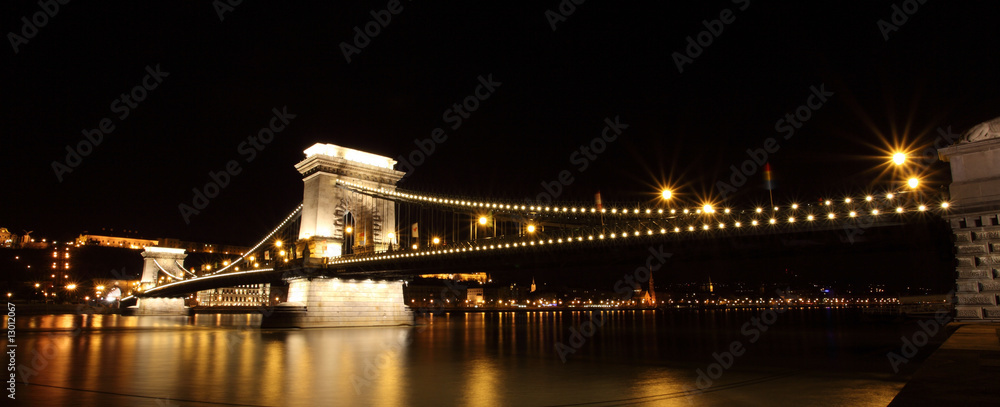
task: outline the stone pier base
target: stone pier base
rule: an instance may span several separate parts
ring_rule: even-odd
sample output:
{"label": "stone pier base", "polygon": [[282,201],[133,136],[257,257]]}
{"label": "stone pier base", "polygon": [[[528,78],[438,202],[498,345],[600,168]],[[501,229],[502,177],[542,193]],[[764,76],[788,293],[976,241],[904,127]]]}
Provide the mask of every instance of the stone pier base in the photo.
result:
{"label": "stone pier base", "polygon": [[414,323],[413,312],[405,305],[401,281],[344,280],[336,278],[312,279],[301,278],[289,281],[287,302],[278,305],[270,315],[264,315],[261,328],[302,328],[410,325]]}
{"label": "stone pier base", "polygon": [[185,316],[190,315],[190,308],[185,306],[183,298],[137,298],[137,305],[133,306],[127,308],[125,314],[136,316]]}
{"label": "stone pier base", "polygon": [[957,216],[949,219],[956,236],[957,266],[956,320],[961,321],[988,320],[1000,322],[1000,256],[1000,211],[993,211]]}

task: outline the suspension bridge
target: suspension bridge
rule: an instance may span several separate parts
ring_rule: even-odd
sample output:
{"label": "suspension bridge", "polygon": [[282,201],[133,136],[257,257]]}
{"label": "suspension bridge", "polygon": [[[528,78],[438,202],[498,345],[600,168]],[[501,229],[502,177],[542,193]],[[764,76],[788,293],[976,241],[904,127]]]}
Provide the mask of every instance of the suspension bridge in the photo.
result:
{"label": "suspension bridge", "polygon": [[144,251],[145,263],[138,304],[165,302],[176,308],[178,297],[201,290],[247,284],[287,282],[289,287],[287,302],[277,307],[272,326],[337,326],[409,323],[413,318],[402,300],[401,280],[418,274],[486,267],[499,268],[569,258],[583,263],[612,255],[622,247],[645,247],[655,243],[681,243],[715,239],[734,239],[807,233],[835,233],[848,241],[862,230],[944,219],[950,223],[957,237],[958,317],[969,319],[1000,319],[1000,277],[992,265],[1000,263],[1000,256],[993,257],[994,246],[1000,247],[1000,223],[997,218],[1000,196],[995,156],[1000,152],[1000,131],[983,136],[978,128],[977,138],[940,150],[942,158],[951,162],[954,176],[950,198],[923,191],[917,178],[898,188],[775,205],[738,207],[706,202],[691,206],[673,202],[668,195],[653,204],[567,202],[546,204],[432,194],[400,189],[395,185],[405,174],[394,169],[394,159],[330,144],[317,144],[304,151],[306,158],[295,166],[304,181],[303,201],[244,254],[218,268],[200,273],[183,267],[183,250],[158,248]]}

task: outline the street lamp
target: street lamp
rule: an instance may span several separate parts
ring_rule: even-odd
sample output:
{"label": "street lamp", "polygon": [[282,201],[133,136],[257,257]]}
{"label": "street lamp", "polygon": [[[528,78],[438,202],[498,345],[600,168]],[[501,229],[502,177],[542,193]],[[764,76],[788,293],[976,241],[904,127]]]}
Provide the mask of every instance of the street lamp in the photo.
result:
{"label": "street lamp", "polygon": [[488,221],[488,218],[485,216],[481,216],[478,220],[479,224],[484,226],[487,225]]}
{"label": "street lamp", "polygon": [[915,189],[919,186],[920,182],[918,178],[914,177],[912,177],[907,180],[907,184],[911,189]]}
{"label": "street lamp", "polygon": [[902,152],[897,152],[892,155],[892,161],[896,166],[900,166],[906,163],[907,159],[907,157],[906,153]]}
{"label": "street lamp", "polygon": [[528,225],[527,226],[527,232],[529,233],[533,233],[537,230],[536,229],[535,225],[531,224],[530,224]]}
{"label": "street lamp", "polygon": [[440,244],[440,239],[437,237],[433,237],[432,242],[435,245]]}
{"label": "street lamp", "polygon": [[669,189],[663,189],[661,192],[661,197],[665,200],[670,200],[672,197],[672,191]]}

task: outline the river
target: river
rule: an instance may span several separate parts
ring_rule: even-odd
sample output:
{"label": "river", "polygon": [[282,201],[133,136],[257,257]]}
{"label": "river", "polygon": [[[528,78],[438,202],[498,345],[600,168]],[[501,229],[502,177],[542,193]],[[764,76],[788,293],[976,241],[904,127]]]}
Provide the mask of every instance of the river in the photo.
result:
{"label": "river", "polygon": [[886,354],[900,351],[903,340],[921,329],[915,322],[867,322],[857,310],[814,308],[769,312],[763,309],[646,311],[443,313],[422,318],[419,326],[290,330],[260,330],[260,315],[198,315],[190,317],[127,317],[116,315],[50,315],[17,317],[18,369],[17,399],[35,406],[115,406],[119,405],[180,406],[242,405],[263,406],[364,405],[383,406],[461,405],[470,406],[522,405],[526,406],[681,405],[733,406],[738,405],[886,406],[919,364],[947,335],[938,332],[910,363],[897,363],[898,374]]}

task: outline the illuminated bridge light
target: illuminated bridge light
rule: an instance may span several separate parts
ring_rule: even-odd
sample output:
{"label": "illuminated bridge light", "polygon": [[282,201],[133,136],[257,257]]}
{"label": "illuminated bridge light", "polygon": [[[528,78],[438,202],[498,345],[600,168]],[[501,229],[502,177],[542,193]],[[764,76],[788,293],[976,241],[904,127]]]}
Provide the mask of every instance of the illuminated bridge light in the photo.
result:
{"label": "illuminated bridge light", "polygon": [[795,222],[795,218],[793,217],[789,217],[788,220],[789,223],[793,223]]}
{"label": "illuminated bridge light", "polygon": [[918,208],[919,211],[926,211],[927,209],[927,207],[925,205],[921,204]]}
{"label": "illuminated bridge light", "polygon": [[611,213],[615,214],[616,212],[617,214],[617,209],[615,208],[614,207],[611,211]]}
{"label": "illuminated bridge light", "polygon": [[949,202],[942,202],[941,205],[942,208],[946,209],[950,207],[950,206]]}
{"label": "illuminated bridge light", "polygon": [[756,226],[760,223],[756,220],[754,220],[751,222],[752,226]]}
{"label": "illuminated bridge light", "polygon": [[661,234],[665,234],[667,232],[665,228],[661,228],[660,231]]}
{"label": "illuminated bridge light", "polygon": [[848,197],[849,198],[845,198],[844,202],[847,203],[851,203],[852,201],[852,199]]}
{"label": "illuminated bridge light", "polygon": [[886,195],[886,199],[891,200],[894,198],[894,194],[893,193],[889,193]]}
{"label": "illuminated bridge light", "polygon": [[600,237],[598,238],[602,240],[606,237],[605,236],[604,234],[601,234],[597,237]]}
{"label": "illuminated bridge light", "polygon": [[828,219],[835,219],[836,215],[835,214],[831,212],[832,213],[828,213]]}
{"label": "illuminated bridge light", "polygon": [[808,215],[807,218],[808,221],[812,221],[816,218],[812,215]]}
{"label": "illuminated bridge light", "polygon": [[640,234],[640,233],[637,229],[634,233],[635,236],[639,236]]}
{"label": "illuminated bridge light", "polygon": [[633,213],[636,214],[638,214],[639,213],[639,209],[635,209]]}
{"label": "illuminated bridge light", "polygon": [[683,212],[684,214],[688,214],[689,213],[689,209],[684,209]]}
{"label": "illuminated bridge light", "polygon": [[614,233],[613,233],[609,236],[613,239],[616,238],[616,234]]}
{"label": "illuminated bridge light", "polygon": [[709,225],[705,224],[704,226],[703,224],[703,230],[708,230],[710,229]]}
{"label": "illuminated bridge light", "polygon": [[693,226],[689,226],[688,230],[690,231],[694,231],[695,229],[695,227]]}
{"label": "illuminated bridge light", "polygon": [[763,212],[763,208],[759,207],[757,208],[756,209],[756,213],[761,213]]}
{"label": "illuminated bridge light", "polygon": [[651,230],[647,230],[647,235],[653,235],[653,231]]}
{"label": "illuminated bridge light", "polygon": [[799,207],[799,205],[797,204],[792,204],[791,207],[793,209],[798,209]]}
{"label": "illuminated bridge light", "polygon": [[871,195],[867,195],[869,196],[866,196],[865,200],[868,202],[874,201],[872,200],[874,199]]}
{"label": "illuminated bridge light", "polygon": [[880,211],[877,209],[873,209],[872,211],[872,215],[879,215]]}
{"label": "illuminated bridge light", "polygon": [[770,225],[771,223],[772,225],[777,223],[777,220],[775,218],[771,218],[769,221]]}
{"label": "illuminated bridge light", "polygon": [[662,209],[658,209],[657,213],[659,214],[663,214],[664,212],[664,210]]}
{"label": "illuminated bridge light", "polygon": [[740,228],[742,226],[741,222],[735,222],[734,226],[738,228]]}
{"label": "illuminated bridge light", "polygon": [[672,214],[676,214],[676,210],[675,209],[671,209],[670,212]]}
{"label": "illuminated bridge light", "polygon": [[725,228],[725,224],[723,223],[719,223],[718,227],[720,228],[718,229],[723,229]]}
{"label": "illuminated bridge light", "polygon": [[856,217],[857,215],[858,214],[854,211],[851,211],[849,214],[850,217]]}

